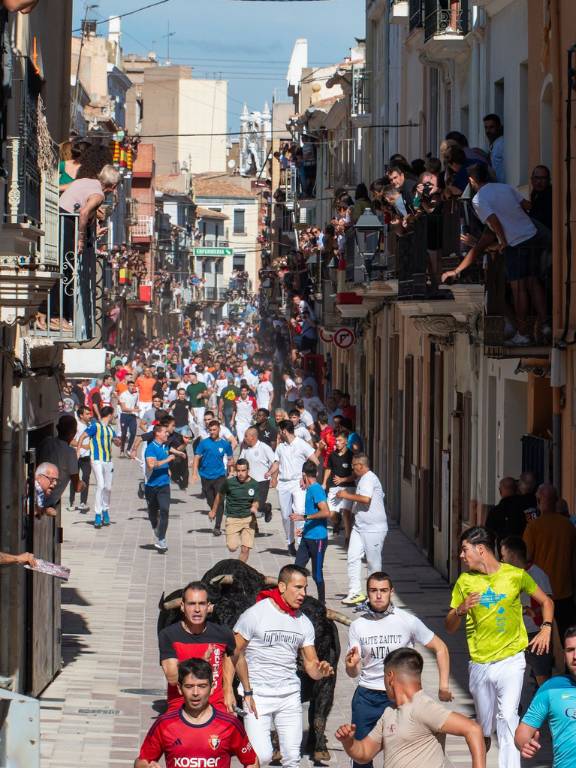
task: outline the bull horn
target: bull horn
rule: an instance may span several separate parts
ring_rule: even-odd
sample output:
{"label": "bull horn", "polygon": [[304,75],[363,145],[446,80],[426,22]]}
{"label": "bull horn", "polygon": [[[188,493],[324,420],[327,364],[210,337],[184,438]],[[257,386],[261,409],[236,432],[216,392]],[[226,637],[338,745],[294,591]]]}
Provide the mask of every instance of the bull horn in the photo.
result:
{"label": "bull horn", "polygon": [[233,584],[234,580],[234,576],[230,574],[222,574],[212,578],[209,584],[214,585],[218,584],[223,585],[229,585]]}
{"label": "bull horn", "polygon": [[166,602],[162,603],[162,608],[165,610],[172,610],[178,608],[181,604],[182,600],[180,596],[179,598],[175,598]]}
{"label": "bull horn", "polygon": [[350,626],[352,622],[350,618],[341,612],[330,609],[326,609],[326,615],[329,620],[335,621],[345,625]]}
{"label": "bull horn", "polygon": [[277,586],[278,582],[278,581],[277,577],[268,576],[264,576],[264,584],[267,586]]}

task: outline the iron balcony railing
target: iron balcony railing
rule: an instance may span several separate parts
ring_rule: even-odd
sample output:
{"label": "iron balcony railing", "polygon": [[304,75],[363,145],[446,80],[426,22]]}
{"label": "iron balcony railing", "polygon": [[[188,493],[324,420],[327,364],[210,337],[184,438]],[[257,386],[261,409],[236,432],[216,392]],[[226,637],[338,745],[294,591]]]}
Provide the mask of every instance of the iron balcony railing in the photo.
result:
{"label": "iron balcony railing", "polygon": [[48,337],[57,342],[76,343],[92,341],[101,335],[104,280],[104,268],[102,263],[98,261],[95,248],[95,232],[90,229],[86,232],[85,243],[82,249],[79,248],[79,214],[60,213],[59,235],[60,279],[48,293],[39,313],[32,323],[31,332],[34,336]]}
{"label": "iron balcony railing", "polygon": [[426,41],[436,36],[449,35],[457,35],[464,36],[468,34],[470,23],[470,17],[468,0],[424,0],[424,40]]}
{"label": "iron balcony railing", "polygon": [[365,115],[370,113],[370,83],[369,74],[364,67],[353,67],[352,72],[352,98],[351,111],[353,116]]}
{"label": "iron balcony railing", "polygon": [[409,30],[411,31],[417,28],[421,28],[423,25],[424,14],[423,9],[423,0],[409,0]]}

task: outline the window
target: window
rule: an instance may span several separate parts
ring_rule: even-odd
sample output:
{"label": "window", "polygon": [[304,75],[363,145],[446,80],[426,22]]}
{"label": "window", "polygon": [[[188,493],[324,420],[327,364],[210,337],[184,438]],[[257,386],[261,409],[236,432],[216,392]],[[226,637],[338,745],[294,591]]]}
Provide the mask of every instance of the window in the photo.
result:
{"label": "window", "polygon": [[233,270],[245,271],[246,253],[240,253],[234,252],[233,259]]}
{"label": "window", "polygon": [[234,209],[233,216],[233,234],[245,234],[245,209]]}

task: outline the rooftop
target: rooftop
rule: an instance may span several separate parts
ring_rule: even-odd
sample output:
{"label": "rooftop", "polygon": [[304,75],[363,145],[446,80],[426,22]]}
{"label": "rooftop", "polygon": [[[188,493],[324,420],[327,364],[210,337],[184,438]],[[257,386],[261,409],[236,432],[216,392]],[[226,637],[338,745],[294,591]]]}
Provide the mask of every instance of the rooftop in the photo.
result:
{"label": "rooftop", "polygon": [[238,183],[234,183],[234,178],[224,174],[220,175],[216,175],[212,173],[200,174],[194,176],[193,185],[195,198],[256,198],[258,194],[250,189],[244,188]]}

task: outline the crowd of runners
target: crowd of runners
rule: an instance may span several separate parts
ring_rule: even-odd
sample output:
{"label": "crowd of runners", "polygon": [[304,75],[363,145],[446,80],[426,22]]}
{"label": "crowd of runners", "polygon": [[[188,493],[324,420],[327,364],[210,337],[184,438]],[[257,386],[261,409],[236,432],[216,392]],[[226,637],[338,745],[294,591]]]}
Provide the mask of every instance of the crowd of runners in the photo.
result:
{"label": "crowd of runners", "polygon": [[[331,389],[317,377],[313,350],[291,350],[285,321],[278,315],[256,325],[243,322],[203,326],[194,333],[149,343],[126,354],[110,354],[108,373],[101,380],[68,382],[63,393],[59,435],[39,453],[49,485],[36,484],[45,506],[56,503],[70,485],[68,511],[88,515],[88,484],[94,484],[93,525],[102,537],[114,514],[113,462],[131,460],[138,469],[133,491],[146,500],[153,546],[163,555],[169,551],[171,484],[184,491],[200,484],[214,536],[224,535],[223,558],[234,552],[246,563],[260,529],[277,516],[284,532],[286,561],[275,587],[262,593],[231,628],[210,621],[209,587],[193,581],[181,593],[181,620],[159,632],[160,662],[167,681],[167,711],[155,721],[142,746],[135,768],[155,768],[163,754],[168,768],[227,768],[233,755],[245,766],[267,765],[274,758],[272,731],[276,731],[284,767],[292,768],[301,762],[302,720],[299,668],[315,681],[336,674],[330,663],[318,659],[313,624],[300,610],[312,577],[320,603],[327,601],[323,569],[328,537],[347,550],[347,588],[342,603],[358,612],[350,627],[345,658],[345,674],[359,681],[351,703],[350,723],[339,727],[336,736],[354,764],[368,764],[383,750],[385,768],[445,768],[444,736],[449,733],[465,739],[473,768],[483,768],[495,732],[499,749],[499,768],[519,768],[521,757],[532,758],[540,749],[540,728],[549,721],[556,768],[576,766],[576,627],[569,621],[562,626],[564,655],[554,674],[555,601],[548,577],[529,559],[524,538],[511,536],[502,541],[487,527],[470,528],[461,536],[462,573],[454,586],[444,629],[455,634],[464,622],[469,654],[469,690],[475,705],[475,720],[451,711],[450,656],[446,643],[416,616],[395,605],[393,579],[387,574],[383,548],[388,529],[382,486],[363,450],[363,436],[356,431],[355,410],[347,393]],[[438,670],[438,690],[434,697],[422,689],[423,656],[414,648],[418,643],[434,653]],[[531,701],[523,695],[530,680],[537,692]],[[304,311],[297,296],[294,312]]]}

